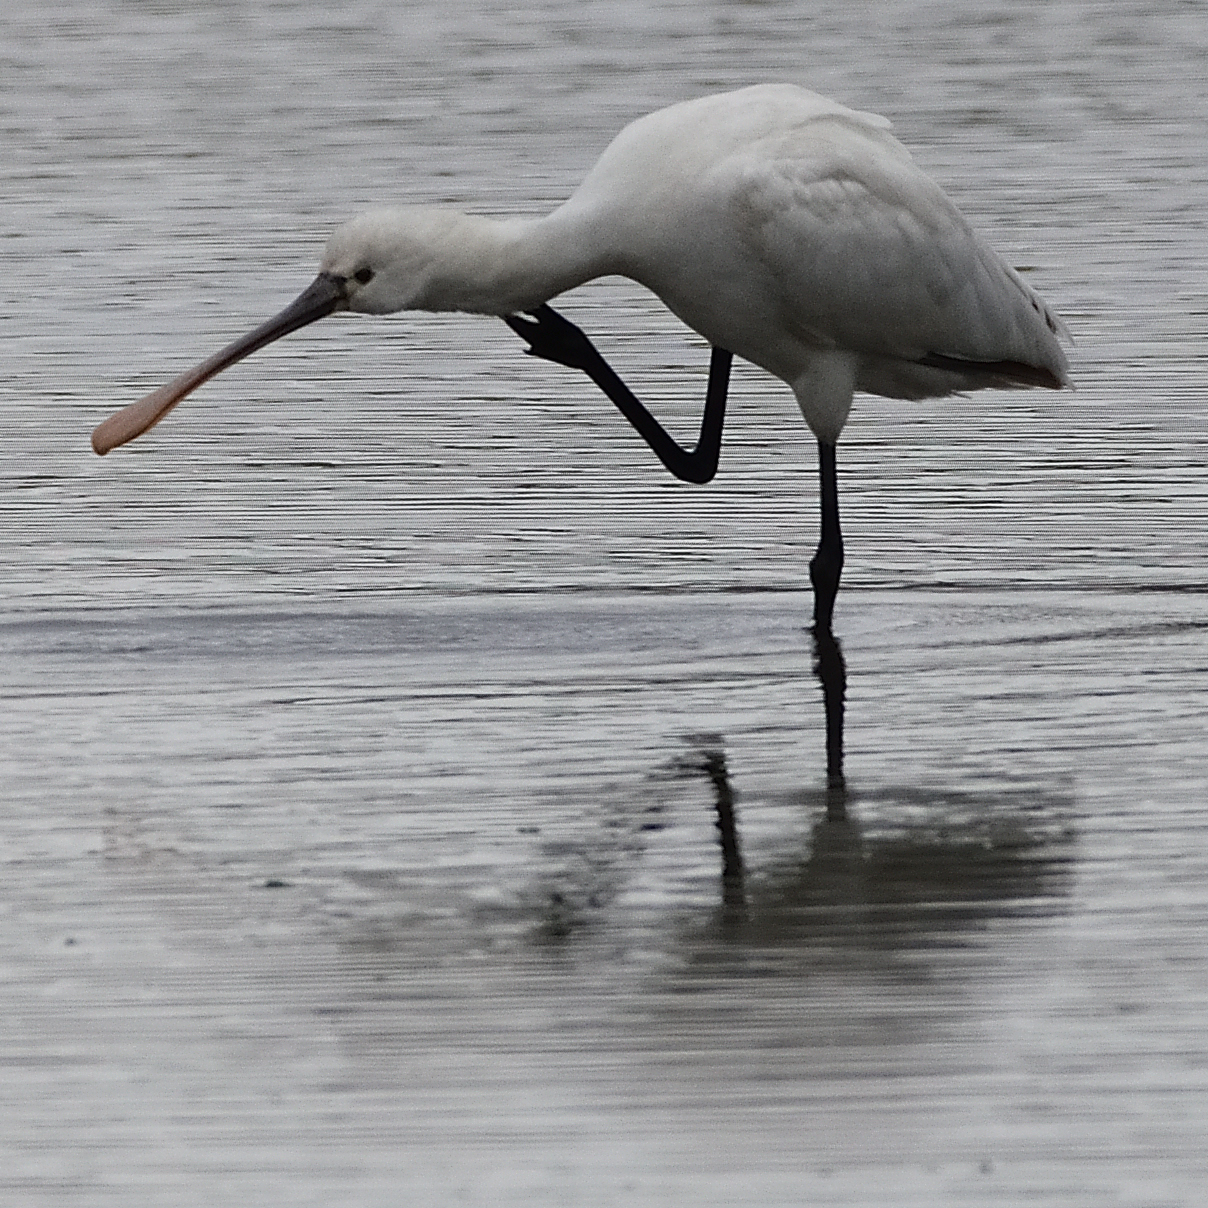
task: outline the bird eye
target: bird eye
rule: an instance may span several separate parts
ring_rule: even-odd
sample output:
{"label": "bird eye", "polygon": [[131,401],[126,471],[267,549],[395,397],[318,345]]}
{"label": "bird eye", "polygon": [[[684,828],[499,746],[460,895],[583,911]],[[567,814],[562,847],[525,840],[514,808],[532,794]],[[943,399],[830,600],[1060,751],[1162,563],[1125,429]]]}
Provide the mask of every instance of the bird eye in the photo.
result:
{"label": "bird eye", "polygon": [[354,279],[359,283],[363,285],[368,284],[373,278],[375,274],[373,269],[368,267],[363,267],[354,274]]}

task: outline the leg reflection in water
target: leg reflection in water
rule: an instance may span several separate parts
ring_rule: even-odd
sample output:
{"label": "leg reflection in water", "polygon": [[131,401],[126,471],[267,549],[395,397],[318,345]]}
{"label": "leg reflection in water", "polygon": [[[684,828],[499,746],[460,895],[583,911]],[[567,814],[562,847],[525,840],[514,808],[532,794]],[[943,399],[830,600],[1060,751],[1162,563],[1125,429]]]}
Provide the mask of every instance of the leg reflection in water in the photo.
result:
{"label": "leg reflection in water", "polygon": [[[846,685],[846,669],[841,647],[831,631],[814,627],[814,669],[822,688],[825,715],[827,776],[826,815],[817,835],[819,850],[848,850],[858,838],[847,818],[847,793],[843,770],[843,734]],[[704,772],[712,784],[715,796],[716,824],[721,848],[723,901],[727,907],[742,907],[745,903],[744,870],[740,851],[734,795],[727,768],[725,753],[718,739],[714,738],[698,747],[698,758],[685,765]]]}
{"label": "leg reflection in water", "polygon": [[[1048,909],[1060,909],[1071,879],[1073,797],[1051,783],[964,787],[908,783],[863,785],[858,793],[846,788],[843,761],[846,672],[842,650],[831,632],[814,632],[814,669],[821,686],[826,725],[826,784],[787,793],[776,789],[761,800],[753,783],[746,786],[751,807],[804,809],[810,832],[783,850],[759,846],[746,852],[758,874],[747,878],[738,833],[739,798],[744,788],[731,782],[723,736],[712,732],[691,737],[692,756],[679,762],[678,773],[709,780],[721,850],[722,910],[708,925],[720,924],[723,937],[776,945],[892,951],[911,944],[926,945],[938,934],[1005,911],[1018,901],[1051,897]],[[817,736],[816,720],[807,732]]]}
{"label": "leg reflection in water", "polygon": [[843,746],[846,685],[846,668],[841,648],[831,629],[815,626],[812,632],[814,641],[814,670],[822,687],[826,727],[827,797],[828,815],[841,818],[846,812],[846,788],[843,769]]}
{"label": "leg reflection in water", "polygon": [[733,794],[726,765],[724,752],[719,749],[702,750],[702,766],[714,786],[717,817],[716,822],[722,853],[722,877],[723,903],[728,907],[740,907],[745,904],[744,877],[742,861],[739,846]]}

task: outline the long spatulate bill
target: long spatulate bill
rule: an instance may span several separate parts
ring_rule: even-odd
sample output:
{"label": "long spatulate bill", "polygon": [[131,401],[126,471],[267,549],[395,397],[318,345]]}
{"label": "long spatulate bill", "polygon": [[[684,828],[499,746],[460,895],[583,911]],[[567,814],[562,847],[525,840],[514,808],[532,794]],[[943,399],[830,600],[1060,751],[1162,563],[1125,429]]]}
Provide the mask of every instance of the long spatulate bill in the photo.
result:
{"label": "long spatulate bill", "polygon": [[276,316],[193,368],[110,417],[94,429],[91,443],[94,451],[101,455],[136,438],[151,428],[189,394],[218,373],[266,345],[347,305],[344,278],[323,272],[297,299]]}

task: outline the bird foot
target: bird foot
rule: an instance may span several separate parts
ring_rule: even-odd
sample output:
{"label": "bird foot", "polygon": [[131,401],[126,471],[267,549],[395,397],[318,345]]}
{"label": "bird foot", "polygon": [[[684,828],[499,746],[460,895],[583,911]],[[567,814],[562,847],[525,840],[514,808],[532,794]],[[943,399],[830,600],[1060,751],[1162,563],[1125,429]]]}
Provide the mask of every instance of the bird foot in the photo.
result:
{"label": "bird foot", "polygon": [[526,353],[572,368],[587,371],[599,360],[599,354],[583,331],[545,303],[523,315],[517,314],[502,316],[510,328],[530,345]]}

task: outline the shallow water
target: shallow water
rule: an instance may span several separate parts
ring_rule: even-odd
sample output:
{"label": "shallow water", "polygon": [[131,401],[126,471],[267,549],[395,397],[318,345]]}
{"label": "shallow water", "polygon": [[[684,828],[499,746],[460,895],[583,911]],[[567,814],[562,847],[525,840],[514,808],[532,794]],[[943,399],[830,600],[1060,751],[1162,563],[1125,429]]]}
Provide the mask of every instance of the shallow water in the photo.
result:
{"label": "shallow water", "polygon": [[[4,309],[6,456],[0,463],[0,793],[0,1202],[24,1203],[1192,1205],[1208,1170],[1208,1017],[1205,688],[1204,184],[1204,23],[1196,5],[1169,3],[1144,16],[1096,5],[889,4],[874,27],[854,6],[509,5],[10,4],[0,18]],[[803,588],[816,522],[812,445],[783,386],[739,367],[719,479],[702,490],[674,484],[585,382],[527,358],[503,324],[461,317],[331,320],[258,355],[200,392],[146,439],[101,461],[86,449],[92,424],[277,309],[306,283],[329,227],[360,205],[397,198],[528,213],[562,199],[621,123],[662,103],[762,78],[789,78],[890,117],[917,157],[1071,324],[1076,394],[983,394],[915,406],[860,398],[839,459],[848,559],[836,623],[847,667],[845,819],[826,788],[823,710]],[[703,397],[708,352],[636,288],[609,281],[577,291],[564,304],[659,412],[687,434]],[[730,804],[738,823],[725,880],[717,810]]]}

